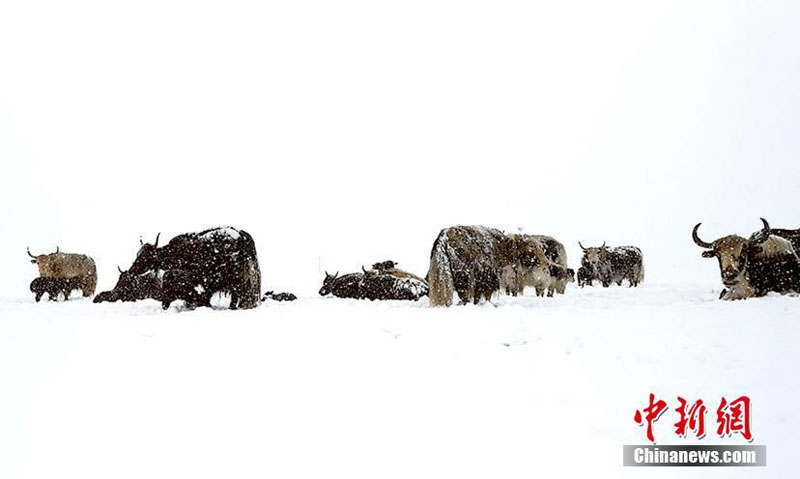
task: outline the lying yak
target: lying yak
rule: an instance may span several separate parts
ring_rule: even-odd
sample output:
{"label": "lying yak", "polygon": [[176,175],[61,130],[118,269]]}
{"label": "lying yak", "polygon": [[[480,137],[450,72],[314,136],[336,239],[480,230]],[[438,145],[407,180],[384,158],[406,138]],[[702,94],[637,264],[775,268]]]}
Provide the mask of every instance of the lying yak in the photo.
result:
{"label": "lying yak", "polygon": [[697,245],[705,249],[701,255],[706,258],[714,258],[718,260],[721,279],[725,287],[719,296],[722,300],[735,300],[763,296],[769,292],[788,293],[800,293],[800,258],[797,253],[800,246],[800,230],[772,229],[767,221],[761,217],[763,228],[746,239],[737,235],[730,235],[719,238],[711,242],[706,242],[699,238],[698,231],[701,223],[696,224],[692,232],[692,238]]}
{"label": "lying yak", "polygon": [[73,290],[84,288],[81,278],[65,278],[43,277],[38,277],[33,280],[30,285],[30,289],[35,295],[36,302],[39,302],[44,294],[48,294],[49,301],[57,301],[59,294],[64,294],[64,300],[68,300]]}
{"label": "lying yak", "polygon": [[62,253],[58,247],[56,252],[51,254],[33,255],[28,248],[28,255],[32,258],[31,263],[37,265],[41,277],[60,278],[78,278],[81,283],[81,287],[84,297],[88,297],[93,295],[95,291],[97,282],[97,272],[95,262],[91,257],[81,254]]}
{"label": "lying yak", "polygon": [[548,259],[539,241],[533,240],[530,235],[508,235],[497,229],[481,226],[456,226],[441,230],[432,247],[428,277],[430,287],[429,296],[431,306],[450,306],[456,293],[462,303],[478,303],[483,299],[489,302],[494,294],[502,290],[519,295],[527,285],[549,285],[554,277],[559,281],[568,281],[569,273],[565,267]]}
{"label": "lying yak", "polygon": [[362,273],[352,273],[339,276],[338,272],[332,276],[326,272],[326,276],[319,294],[323,296],[330,294],[342,298],[347,298],[377,300],[417,300],[428,294],[428,286],[425,280],[405,271],[398,269],[392,260],[374,264],[371,270],[362,269]]}
{"label": "lying yak", "polygon": [[[247,309],[257,307],[261,301],[261,275],[254,241],[247,232],[229,227],[221,227],[194,233],[188,233],[176,236],[162,247],[158,246],[159,234],[154,244],[142,244],[135,260],[129,271],[132,275],[141,275],[151,272],[175,270],[180,271],[181,279],[175,287],[185,295],[189,295],[188,289],[184,290],[184,282],[193,282],[192,286],[202,297],[201,305],[207,306],[213,294],[217,293],[230,294],[230,309]],[[191,302],[196,298],[188,298]]]}
{"label": "lying yak", "polygon": [[599,247],[585,247],[579,242],[580,246],[584,253],[581,264],[584,271],[580,274],[584,277],[584,284],[592,285],[592,280],[598,280],[604,288],[614,283],[621,285],[624,280],[628,281],[630,287],[636,287],[644,280],[643,254],[638,247],[632,246],[609,247],[604,243]]}
{"label": "lying yak", "polygon": [[118,267],[120,274],[119,278],[115,286],[112,290],[99,293],[94,299],[95,303],[120,301],[129,302],[147,299],[154,299],[161,302],[162,286],[162,280],[160,275],[154,271],[149,271],[139,274],[134,274],[129,271],[123,271]]}

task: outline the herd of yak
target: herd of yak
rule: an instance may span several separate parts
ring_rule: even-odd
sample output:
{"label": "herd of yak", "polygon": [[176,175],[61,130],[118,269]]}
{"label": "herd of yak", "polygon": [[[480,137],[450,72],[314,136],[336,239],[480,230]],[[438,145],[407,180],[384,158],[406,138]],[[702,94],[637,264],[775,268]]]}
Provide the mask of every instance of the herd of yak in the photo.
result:
{"label": "herd of yak", "polygon": [[[428,274],[423,278],[397,268],[394,261],[377,262],[369,270],[341,275],[325,273],[320,295],[373,300],[417,300],[426,295],[432,306],[450,306],[456,296],[461,304],[489,301],[499,292],[515,296],[523,294],[525,287],[534,288],[537,296],[563,294],[568,283],[576,280],[581,287],[598,283],[605,287],[625,281],[634,288],[645,279],[642,251],[634,246],[607,247],[585,247],[579,243],[584,255],[577,273],[568,267],[565,246],[550,236],[514,234],[483,226],[456,226],[443,229],[434,241]],[[121,271],[115,288],[95,295],[94,302],[134,301],[155,298],[166,310],[175,300],[182,300],[188,309],[209,305],[214,294],[224,294],[230,297],[230,309],[251,309],[268,300],[284,301],[297,299],[293,294],[269,292],[261,296],[261,276],[254,239],[246,232],[229,226],[176,236],[165,245],[159,246],[159,234],[153,244],[142,242],[133,264],[127,271]],[[725,236],[709,243],[699,239],[697,223],[692,232],[693,241],[704,250],[702,257],[718,259],[724,289],[719,298],[731,300],[762,296],[769,292],[800,293],[800,230],[774,229],[762,217],[763,227],[746,239],[736,235]],[[93,296],[98,282],[95,261],[87,255],[62,253],[58,248],[55,253],[35,256],[28,252],[41,275],[29,285],[37,302],[47,293],[49,300],[68,299],[73,290],[81,290],[84,297]]]}

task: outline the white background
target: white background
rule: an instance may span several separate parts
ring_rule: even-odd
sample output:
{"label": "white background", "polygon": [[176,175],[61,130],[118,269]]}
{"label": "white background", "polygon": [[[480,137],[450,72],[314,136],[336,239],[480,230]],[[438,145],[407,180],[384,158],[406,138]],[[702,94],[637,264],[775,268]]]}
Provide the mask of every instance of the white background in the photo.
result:
{"label": "white background", "polygon": [[[0,320],[0,477],[582,477],[673,476],[672,469],[622,469],[621,445],[646,441],[632,417],[654,391],[674,408],[677,395],[709,404],[706,444],[743,444],[741,437],[717,439],[715,412],[720,397],[752,396],[755,443],[768,445],[768,468],[680,470],[698,477],[797,477],[798,298],[773,296],[732,303],[715,300],[721,287],[716,261],[703,259],[690,237],[692,225],[703,220],[702,236],[708,241],[729,233],[750,235],[766,216],[775,227],[799,227],[800,4],[789,2],[447,2],[434,0],[395,2],[14,2],[0,0]],[[317,297],[324,270],[346,272],[385,258],[424,276],[431,246],[442,226],[477,224],[552,235],[567,244],[572,268],[579,264],[578,244],[635,244],[644,250],[647,278],[642,288],[574,288],[557,299],[499,297],[493,305],[435,309],[420,303],[360,302]],[[35,304],[27,286],[36,273],[24,249],[88,253],[98,262],[100,290],[114,286],[117,265],[130,266],[142,235],[149,240],[226,224],[250,231],[258,247],[264,289],[292,290],[301,300],[240,311],[162,309],[153,301],[96,305],[87,300]],[[673,409],[658,424],[658,441],[675,443]]]}
{"label": "white background", "polygon": [[61,250],[91,254],[98,262],[101,289],[114,285],[117,264],[125,268],[133,261],[140,234],[149,240],[227,223],[249,231],[256,238],[266,287],[315,294],[324,269],[346,271],[388,257],[421,275],[426,272],[430,246],[440,228],[457,224],[478,224],[550,234],[566,242],[575,265],[578,242],[638,245],[646,252],[648,279],[690,276],[718,282],[717,266],[701,259],[688,234],[697,221],[707,222],[701,233],[708,241],[727,233],[751,234],[765,215],[775,227],[797,227],[800,66],[800,7],[790,2],[395,2],[55,2],[4,2],[0,14],[0,132],[3,295],[24,296],[35,269],[27,262],[26,245],[36,253]]}

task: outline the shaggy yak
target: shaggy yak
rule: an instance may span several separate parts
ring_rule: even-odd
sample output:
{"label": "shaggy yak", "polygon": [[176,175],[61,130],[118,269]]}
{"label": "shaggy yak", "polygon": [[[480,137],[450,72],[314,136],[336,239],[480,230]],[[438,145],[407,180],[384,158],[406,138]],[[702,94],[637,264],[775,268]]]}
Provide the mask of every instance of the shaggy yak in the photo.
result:
{"label": "shaggy yak", "polygon": [[432,247],[428,278],[430,290],[428,295],[432,306],[450,306],[455,292],[463,304],[471,302],[477,304],[483,299],[489,302],[495,293],[503,289],[512,294],[520,294],[525,286],[536,285],[546,288],[554,278],[567,282],[569,273],[565,267],[548,259],[539,241],[529,235],[505,234],[497,229],[481,226],[456,226],[441,230]]}
{"label": "shaggy yak", "polygon": [[72,291],[78,289],[82,289],[83,285],[80,278],[65,278],[43,277],[38,277],[33,280],[30,285],[31,292],[35,293],[35,299],[38,303],[46,292],[50,301],[56,301],[59,295],[63,293],[65,300],[68,300]]}
{"label": "shaggy yak", "polygon": [[[261,275],[254,241],[247,232],[228,227],[208,229],[198,233],[189,233],[176,236],[166,245],[158,247],[158,235],[154,244],[142,244],[130,269],[120,277],[120,281],[113,291],[101,294],[102,300],[139,299],[143,296],[170,302],[175,299],[184,299],[190,307],[209,306],[211,297],[216,293],[231,294],[230,309],[252,309],[260,304]],[[159,288],[152,279],[159,276],[164,271]],[[126,273],[130,278],[123,282]]]}
{"label": "shaggy yak", "polygon": [[377,300],[417,300],[424,296],[428,293],[428,286],[425,280],[403,270],[396,268],[396,263],[392,261],[386,261],[374,264],[371,270],[362,269],[362,273],[352,273],[339,276],[337,271],[333,276],[327,273],[319,293],[322,297],[331,294],[336,297],[345,298]]}
{"label": "shaggy yak", "polygon": [[31,263],[38,265],[40,277],[61,278],[77,278],[81,283],[81,287],[84,297],[88,297],[94,294],[97,283],[97,272],[94,260],[89,256],[78,254],[61,253],[58,247],[56,252],[51,254],[33,255],[28,248],[28,255],[32,258]]}

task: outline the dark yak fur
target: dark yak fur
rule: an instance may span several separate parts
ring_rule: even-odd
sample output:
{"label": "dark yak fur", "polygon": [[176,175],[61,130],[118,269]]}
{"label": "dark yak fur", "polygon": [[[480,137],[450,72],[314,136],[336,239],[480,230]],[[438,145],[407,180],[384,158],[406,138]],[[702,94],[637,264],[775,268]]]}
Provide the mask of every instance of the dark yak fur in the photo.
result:
{"label": "dark yak fur", "polygon": [[120,270],[120,276],[116,285],[112,290],[99,293],[94,299],[95,303],[120,301],[127,302],[137,301],[147,299],[154,299],[161,302],[162,290],[162,281],[158,274],[154,271],[148,271],[137,276],[129,271],[124,272]]}
{"label": "dark yak fur", "polygon": [[763,296],[769,292],[788,293],[800,293],[800,258],[797,253],[800,246],[800,230],[772,229],[767,221],[761,218],[764,227],[746,239],[737,235],[730,235],[719,238],[711,243],[706,243],[698,237],[699,222],[694,228],[692,236],[697,245],[707,250],[702,253],[702,257],[718,259],[722,282],[726,288],[720,293],[720,299],[733,300]]}
{"label": "dark yak fur", "polygon": [[130,269],[133,274],[142,274],[150,271],[167,270],[180,270],[197,283],[204,295],[210,297],[215,293],[226,293],[231,295],[230,309],[253,308],[260,304],[261,275],[254,241],[247,232],[228,227],[211,229],[196,233],[187,233],[174,237],[166,246],[158,247],[158,237],[155,244],[142,244],[136,259]]}
{"label": "dark yak fur", "polygon": [[31,292],[35,293],[35,298],[36,302],[40,301],[42,296],[47,292],[49,301],[56,301],[60,293],[63,293],[65,300],[68,300],[72,291],[78,289],[82,289],[84,286],[82,279],[77,277],[71,278],[39,277],[33,280],[30,285]]}
{"label": "dark yak fur", "polygon": [[600,281],[603,287],[607,287],[614,283],[621,285],[624,280],[628,281],[630,287],[636,287],[644,280],[644,273],[643,256],[640,249],[634,246],[609,247],[604,244],[600,247],[593,247],[585,248],[579,243],[584,253],[581,263],[585,270],[584,275],[590,279],[587,284],[591,285],[591,278]]}
{"label": "dark yak fur", "polygon": [[293,301],[297,299],[296,295],[292,293],[286,292],[276,293],[273,291],[267,291],[264,295],[261,302],[265,301],[270,300],[281,302],[286,301]]}
{"label": "dark yak fur", "polygon": [[594,278],[591,269],[581,265],[577,272],[577,281],[578,285],[582,287],[586,285],[592,286],[592,282]]}
{"label": "dark yak fur", "polygon": [[172,302],[176,300],[183,300],[187,308],[192,309],[201,306],[209,307],[212,294],[210,294],[202,289],[202,278],[197,277],[189,271],[175,269],[171,269],[164,272],[162,279],[162,295],[161,300],[163,310],[168,309]]}
{"label": "dark yak fur", "polygon": [[352,273],[341,276],[326,274],[322,287],[319,291],[320,295],[332,294],[337,297],[346,298],[377,300],[417,300],[428,294],[428,286],[425,280],[395,267],[396,263],[391,260],[379,263],[375,263],[370,271],[362,269],[363,273]]}

